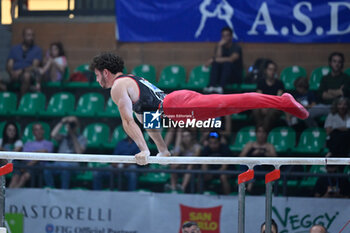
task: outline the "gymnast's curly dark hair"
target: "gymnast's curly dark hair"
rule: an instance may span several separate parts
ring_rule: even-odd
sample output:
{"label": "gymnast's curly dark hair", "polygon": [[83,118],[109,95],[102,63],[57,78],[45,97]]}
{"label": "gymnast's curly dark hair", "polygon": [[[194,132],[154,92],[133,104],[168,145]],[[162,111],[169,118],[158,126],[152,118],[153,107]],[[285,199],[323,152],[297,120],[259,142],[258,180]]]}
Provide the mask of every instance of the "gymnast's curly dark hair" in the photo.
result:
{"label": "gymnast's curly dark hair", "polygon": [[115,74],[119,72],[123,72],[124,66],[124,62],[122,58],[112,53],[108,52],[104,52],[94,57],[90,65],[90,70],[93,71],[96,69],[102,72],[105,69],[109,70],[112,74]]}

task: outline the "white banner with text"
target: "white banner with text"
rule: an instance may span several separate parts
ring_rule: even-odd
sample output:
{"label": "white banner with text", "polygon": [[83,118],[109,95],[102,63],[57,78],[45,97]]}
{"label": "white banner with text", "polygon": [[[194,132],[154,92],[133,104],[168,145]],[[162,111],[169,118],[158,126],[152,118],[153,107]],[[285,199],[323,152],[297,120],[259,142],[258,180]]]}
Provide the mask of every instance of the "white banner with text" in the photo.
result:
{"label": "white banner with text", "polygon": [[[6,193],[6,213],[24,213],[24,233],[154,233],[181,233],[181,224],[187,221],[194,221],[198,223],[203,233],[226,233],[237,232],[238,226],[238,196],[215,196],[184,194],[169,194],[125,192],[67,190],[38,189],[8,189]],[[343,233],[350,232],[350,224],[346,225],[350,220],[350,199],[301,198],[289,197],[273,197],[273,219],[277,222],[280,233],[307,233],[309,228],[314,224],[322,224],[332,233],[339,233],[344,227]],[[256,197],[246,196],[246,222],[245,226],[246,232],[260,232],[260,226],[265,219],[265,198],[261,196]]]}

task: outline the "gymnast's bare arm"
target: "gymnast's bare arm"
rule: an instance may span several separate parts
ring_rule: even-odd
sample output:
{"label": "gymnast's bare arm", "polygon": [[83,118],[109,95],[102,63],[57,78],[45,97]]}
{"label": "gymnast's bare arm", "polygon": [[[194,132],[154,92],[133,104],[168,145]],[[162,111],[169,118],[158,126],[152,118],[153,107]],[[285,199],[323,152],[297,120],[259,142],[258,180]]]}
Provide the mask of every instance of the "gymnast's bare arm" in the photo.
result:
{"label": "gymnast's bare arm", "polygon": [[135,98],[138,98],[138,90],[133,87],[134,81],[126,78],[122,78],[115,81],[111,89],[111,95],[112,99],[117,105],[121,116],[122,122],[123,127],[125,131],[136,144],[141,151],[135,155],[136,162],[141,165],[147,164],[147,160],[150,153],[149,149],[145,141],[142,133],[140,129],[134,120],[133,116],[132,103],[134,101],[136,101]]}
{"label": "gymnast's bare arm", "polygon": [[[157,146],[158,152],[157,156],[160,157],[166,157],[171,156],[170,152],[168,150],[167,145],[166,145],[162,136],[159,129],[146,129],[147,132]],[[143,123],[142,114],[136,114],[137,118],[140,122],[142,125]]]}

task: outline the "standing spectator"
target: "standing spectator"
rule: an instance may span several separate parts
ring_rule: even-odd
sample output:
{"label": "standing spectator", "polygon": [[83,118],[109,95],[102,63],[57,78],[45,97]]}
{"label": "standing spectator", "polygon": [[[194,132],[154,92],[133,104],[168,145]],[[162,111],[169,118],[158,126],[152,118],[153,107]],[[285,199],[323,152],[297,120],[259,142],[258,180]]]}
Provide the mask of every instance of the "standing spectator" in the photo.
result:
{"label": "standing spectator", "polygon": [[240,46],[232,41],[233,39],[233,30],[228,27],[224,27],[221,31],[221,39],[218,43],[216,47],[214,56],[208,61],[206,65],[211,67],[209,87],[204,89],[204,92],[210,92],[223,93],[223,89],[227,84],[234,83],[241,83],[242,81],[243,64],[242,59],[242,50]]}
{"label": "standing spectator", "polygon": [[[115,148],[113,154],[116,155],[133,155],[139,153],[140,151],[135,142],[128,136],[127,137],[119,142],[118,143]],[[101,190],[103,186],[103,180],[108,180],[112,177],[111,176],[110,172],[96,171],[97,172],[93,172],[93,189],[96,190]],[[126,176],[128,184],[127,185],[127,190],[130,191],[134,191],[137,189],[138,183],[138,177],[137,172],[124,172],[123,175]],[[121,168],[137,168],[137,164],[120,164],[114,163],[110,165],[110,167]]]}
{"label": "standing spectator", "polygon": [[331,113],[327,116],[324,127],[325,127],[329,139],[327,141],[327,146],[330,152],[329,156],[340,156],[345,157],[349,155],[350,149],[349,143],[350,139],[350,116],[349,111],[350,103],[349,99],[341,97],[335,100],[332,106]]}
{"label": "standing spectator", "polygon": [[[278,233],[278,227],[276,223],[272,218],[271,220],[271,233]],[[265,230],[266,226],[265,221],[261,226],[261,233],[265,233]]]}
{"label": "standing spectator", "polygon": [[44,80],[47,81],[58,82],[62,80],[67,66],[67,61],[66,59],[64,50],[63,45],[61,42],[55,42],[50,44],[50,47],[45,59],[44,60],[44,66],[41,68],[39,68],[39,73],[44,76]]}
{"label": "standing spectator", "polygon": [[195,222],[185,222],[182,227],[182,233],[201,233],[201,231],[197,223]]}
{"label": "standing spectator", "polygon": [[[277,95],[281,96],[284,91],[284,86],[282,82],[277,77],[277,67],[276,63],[271,60],[267,60],[264,67],[264,78],[260,79],[257,84],[257,88],[256,92],[266,94],[273,95]],[[265,129],[270,130],[275,122],[277,121],[280,116],[282,112],[278,110],[274,109],[254,109],[253,114],[255,121],[257,125],[262,125]]]}
{"label": "standing spectator", "polygon": [[[173,156],[199,156],[201,151],[201,147],[200,146],[196,141],[191,131],[187,130],[182,131],[178,130],[176,140],[174,151],[173,149]],[[176,173],[172,173],[171,176],[171,182],[170,189],[172,190],[176,190],[181,192],[185,192],[190,180],[191,176],[192,175],[188,173],[184,174],[181,185],[177,184],[178,174]],[[194,166],[193,164],[185,165],[176,164],[172,164],[170,169],[181,169],[192,170]]]}
{"label": "standing spectator", "polygon": [[2,135],[2,138],[0,138],[0,151],[21,151],[23,146],[23,142],[20,140],[19,133],[17,125],[13,122],[7,122],[4,127]]}
{"label": "standing spectator", "polygon": [[316,224],[318,225],[313,225],[310,229],[309,233],[327,233],[327,229],[322,225],[320,225]]}
{"label": "standing spectator", "polygon": [[[25,143],[23,148],[23,152],[43,152],[47,153],[49,152],[53,152],[53,143],[44,139],[44,130],[41,124],[37,123],[38,124],[34,124],[32,128],[34,137],[35,137],[35,141],[29,141]],[[31,171],[26,170],[28,169],[20,169],[18,170],[14,170],[12,178],[10,183],[9,188],[19,188],[24,186],[34,173]],[[37,161],[15,161],[14,165],[18,164],[30,166],[33,166],[39,162]]]}
{"label": "standing spectator", "polygon": [[[51,137],[56,140],[59,144],[58,153],[72,153],[83,154],[85,150],[87,141],[85,137],[79,134],[79,128],[80,124],[77,118],[73,116],[69,116],[63,118],[54,128],[51,133]],[[54,175],[61,175],[61,189],[69,189],[70,183],[70,179],[72,171],[63,168],[72,167],[78,167],[80,163],[74,162],[60,162],[56,161],[52,163],[47,163],[47,166],[62,167],[62,169],[55,169],[57,170],[48,169],[44,170],[44,176],[45,184],[50,187],[55,187],[54,179]],[[67,128],[67,134],[61,134],[60,130],[63,125]]]}
{"label": "standing spectator", "polygon": [[39,47],[34,44],[34,34],[33,30],[29,28],[25,28],[23,31],[23,43],[19,44],[12,47],[9,54],[7,64],[7,70],[10,76],[12,82],[19,82],[21,86],[20,92],[22,96],[29,90],[32,84],[36,83],[34,90],[39,91],[41,88],[39,75],[35,71],[38,67],[42,59],[42,51]]}
{"label": "standing spectator", "polygon": [[315,118],[320,116],[327,115],[330,111],[332,102],[337,98],[343,96],[348,96],[349,88],[349,83],[350,79],[349,76],[342,72],[343,68],[345,59],[343,53],[335,52],[330,54],[328,59],[329,65],[331,69],[330,73],[322,78],[318,92],[319,96],[319,103],[311,108],[309,111],[309,117],[306,121],[308,127],[316,127],[317,125]]}
{"label": "standing spectator", "polygon": [[[315,188],[314,196],[317,197],[338,198],[346,198],[350,197],[350,184],[349,180],[345,177],[335,177],[321,176],[323,177],[319,177],[316,183]],[[326,168],[328,174],[341,173],[339,166],[335,165],[327,165]]]}
{"label": "standing spectator", "polygon": [[[267,138],[268,134],[266,129],[262,126],[258,126],[257,128],[256,126],[256,141],[254,142],[249,142],[245,145],[243,149],[239,155],[241,157],[276,157],[277,155],[274,146],[270,143],[267,142]],[[263,166],[258,165],[254,167],[255,172],[256,171],[270,171],[272,170],[271,166],[267,165]],[[247,186],[247,190],[248,192],[252,192],[253,188],[253,182],[249,182]]]}
{"label": "standing spectator", "polygon": [[[312,91],[309,90],[309,83],[307,78],[305,77],[299,77],[294,81],[295,91],[292,92],[293,97],[307,109],[309,109],[316,104],[316,100],[314,95]],[[290,114],[286,114],[286,119],[289,126],[295,125],[297,123],[298,119]]]}
{"label": "standing spectator", "polygon": [[[208,140],[208,146],[205,147],[202,151],[202,156],[215,157],[230,157],[232,154],[228,146],[227,145],[220,142],[221,137],[219,133],[214,131],[209,133]],[[206,174],[204,178],[205,181],[210,181],[216,178],[219,178],[222,184],[223,193],[225,194],[229,194],[230,192],[230,184],[229,184],[227,175],[223,174],[219,175],[219,177],[215,175],[210,174]],[[224,171],[228,169],[228,165],[227,164],[219,165],[211,165],[203,164],[202,166],[202,170],[217,170]]]}

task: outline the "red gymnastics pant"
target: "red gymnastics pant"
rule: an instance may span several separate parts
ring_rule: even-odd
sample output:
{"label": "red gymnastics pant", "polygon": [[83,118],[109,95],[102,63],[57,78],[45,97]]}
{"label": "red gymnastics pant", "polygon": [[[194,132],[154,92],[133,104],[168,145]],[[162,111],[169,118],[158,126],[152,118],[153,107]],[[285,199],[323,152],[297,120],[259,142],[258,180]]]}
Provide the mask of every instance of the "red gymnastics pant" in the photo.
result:
{"label": "red gymnastics pant", "polygon": [[163,110],[165,115],[169,118],[176,121],[185,120],[188,118],[194,118],[198,120],[206,120],[210,118],[216,118],[222,116],[234,114],[248,110],[266,108],[274,108],[291,114],[301,119],[306,119],[309,114],[307,110],[293,98],[290,94],[286,93],[281,96],[268,95],[252,92],[253,93],[233,94],[216,94],[204,95],[193,91],[185,90],[181,90],[179,91],[175,91],[165,96],[163,103]]}

